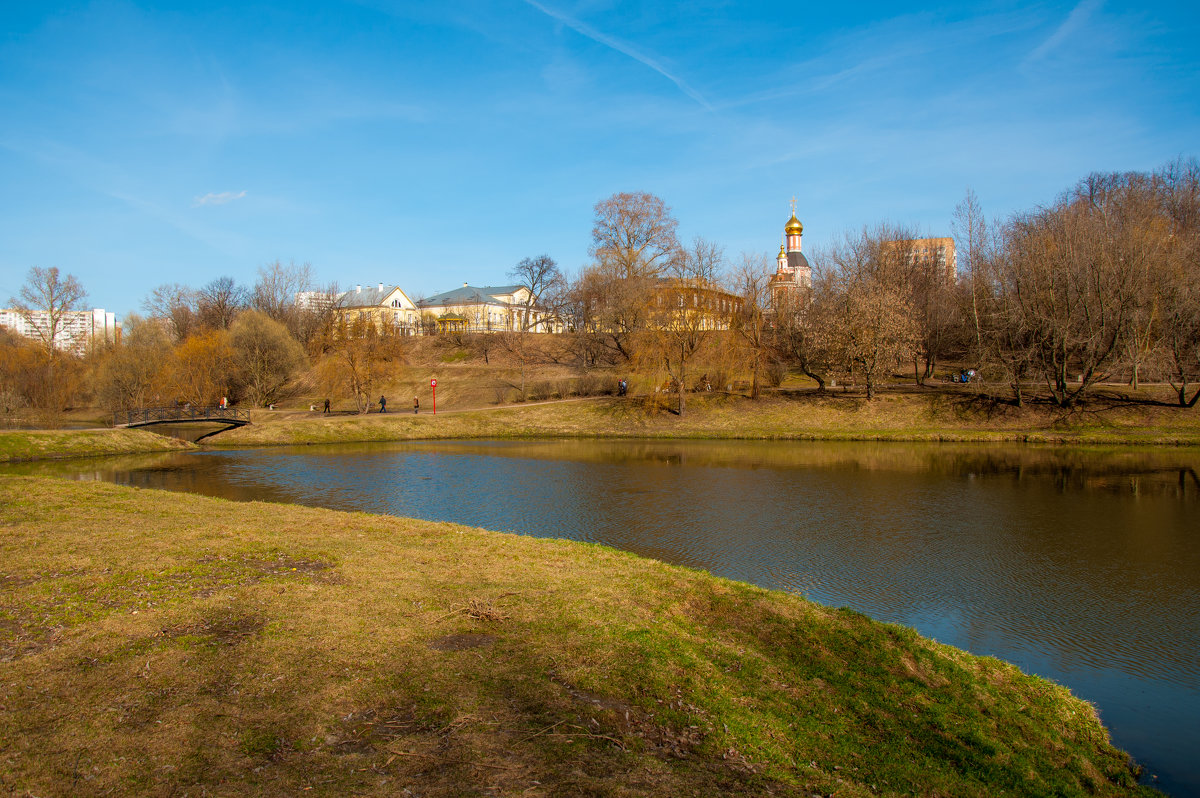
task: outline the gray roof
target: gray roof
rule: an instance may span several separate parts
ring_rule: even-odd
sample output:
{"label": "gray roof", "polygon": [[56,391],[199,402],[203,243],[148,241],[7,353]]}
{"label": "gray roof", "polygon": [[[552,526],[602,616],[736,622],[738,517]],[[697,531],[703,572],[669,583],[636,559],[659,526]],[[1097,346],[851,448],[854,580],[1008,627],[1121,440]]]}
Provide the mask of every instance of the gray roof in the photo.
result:
{"label": "gray roof", "polygon": [[787,253],[787,259],[789,267],[797,270],[802,269],[811,270],[811,267],[803,253],[799,251],[792,251]]}
{"label": "gray roof", "polygon": [[387,297],[400,286],[384,284],[382,291],[375,285],[362,287],[361,291],[350,290],[338,295],[338,300],[341,307],[373,307],[380,306]]}
{"label": "gray roof", "polygon": [[525,286],[519,284],[504,286],[490,286],[478,287],[469,285],[428,297],[416,303],[419,307],[482,303],[493,301],[495,296],[511,294]]}

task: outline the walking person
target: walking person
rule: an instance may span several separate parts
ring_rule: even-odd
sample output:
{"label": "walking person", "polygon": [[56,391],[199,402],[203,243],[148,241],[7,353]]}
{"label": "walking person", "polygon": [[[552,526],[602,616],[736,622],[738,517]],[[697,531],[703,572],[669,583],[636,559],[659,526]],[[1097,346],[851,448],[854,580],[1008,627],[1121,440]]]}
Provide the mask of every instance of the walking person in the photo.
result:
{"label": "walking person", "polygon": [[379,402],[380,408],[379,413],[386,413],[386,400],[385,396],[381,395]]}
{"label": "walking person", "polygon": [[327,397],[324,401],[324,405],[323,414],[330,414],[330,401]]}
{"label": "walking person", "polygon": [[414,397],[413,404],[414,414],[419,414],[419,401],[418,397]]}

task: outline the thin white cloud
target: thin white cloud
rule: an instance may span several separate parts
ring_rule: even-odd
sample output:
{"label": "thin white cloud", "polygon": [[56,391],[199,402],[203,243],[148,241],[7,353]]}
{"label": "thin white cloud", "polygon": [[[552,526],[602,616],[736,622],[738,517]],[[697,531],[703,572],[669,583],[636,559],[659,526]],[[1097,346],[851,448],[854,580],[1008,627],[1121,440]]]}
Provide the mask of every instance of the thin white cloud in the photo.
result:
{"label": "thin white cloud", "polygon": [[633,59],[657,72],[672,82],[686,95],[708,110],[714,109],[706,98],[682,79],[670,72],[656,59],[643,53],[630,45],[596,30],[590,26],[563,13],[547,7],[534,0],[523,0],[530,6],[572,29],[582,35]]}
{"label": "thin white cloud", "polygon": [[193,214],[179,214],[153,201],[123,191],[109,190],[106,194],[125,203],[134,209],[146,215],[159,220],[182,233],[230,257],[244,257],[248,249],[246,242],[242,236],[215,229],[196,221],[198,217]]}
{"label": "thin white cloud", "polygon": [[[0,142],[1,147],[35,160],[63,174],[71,181],[97,193],[119,200],[135,210],[156,219],[230,257],[244,257],[249,249],[243,237],[216,230],[197,222],[198,216],[194,214],[177,214],[152,201],[141,199],[141,181],[118,165],[99,159],[82,150],[50,140],[41,139],[32,145],[6,140]],[[196,198],[197,205],[204,198]],[[237,197],[243,196],[247,193],[243,191]]]}
{"label": "thin white cloud", "polygon": [[243,198],[247,195],[247,191],[243,190],[239,192],[232,192],[210,193],[195,198],[193,205],[195,207],[210,205],[222,205]]}
{"label": "thin white cloud", "polygon": [[1103,0],[1081,0],[1072,10],[1065,21],[1044,41],[1026,56],[1024,63],[1027,65],[1040,60],[1059,46],[1081,27],[1085,25],[1095,11],[1103,4]]}

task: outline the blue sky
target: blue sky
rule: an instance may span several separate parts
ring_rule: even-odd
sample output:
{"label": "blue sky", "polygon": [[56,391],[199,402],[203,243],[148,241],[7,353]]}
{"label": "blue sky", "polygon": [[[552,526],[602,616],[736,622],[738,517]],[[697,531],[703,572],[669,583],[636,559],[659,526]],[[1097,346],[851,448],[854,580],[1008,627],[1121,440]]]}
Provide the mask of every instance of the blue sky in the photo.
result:
{"label": "blue sky", "polygon": [[548,253],[569,273],[586,263],[594,203],[617,191],[649,191],[663,198],[679,218],[681,238],[702,235],[725,246],[728,255],[776,252],[793,195],[810,250],[867,224],[889,220],[942,236],[969,185],[992,217],[1044,203],[1091,171],[1152,169],[1176,157],[1200,155],[1200,12],[1194,2],[1003,3],[908,7],[898,3],[646,2],[538,0],[299,2],[22,3],[0,0],[0,303],[17,292],[31,266],[55,266],[80,278],[93,305],[126,314],[162,282],[199,286],[224,274],[251,285],[259,267],[274,260],[310,262],[321,282],[399,284],[415,298],[469,283],[497,285],[522,257]]}

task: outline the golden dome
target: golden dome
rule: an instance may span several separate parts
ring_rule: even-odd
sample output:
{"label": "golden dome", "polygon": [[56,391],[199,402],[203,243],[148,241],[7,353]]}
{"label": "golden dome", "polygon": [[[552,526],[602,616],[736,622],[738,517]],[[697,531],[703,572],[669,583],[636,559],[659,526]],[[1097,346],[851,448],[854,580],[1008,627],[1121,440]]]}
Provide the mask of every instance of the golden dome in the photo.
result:
{"label": "golden dome", "polygon": [[797,218],[793,212],[785,227],[785,233],[788,235],[802,235],[803,229],[803,225]]}
{"label": "golden dome", "polygon": [[785,244],[781,244],[781,249],[780,247],[779,257],[782,258],[786,256],[786,251]]}

